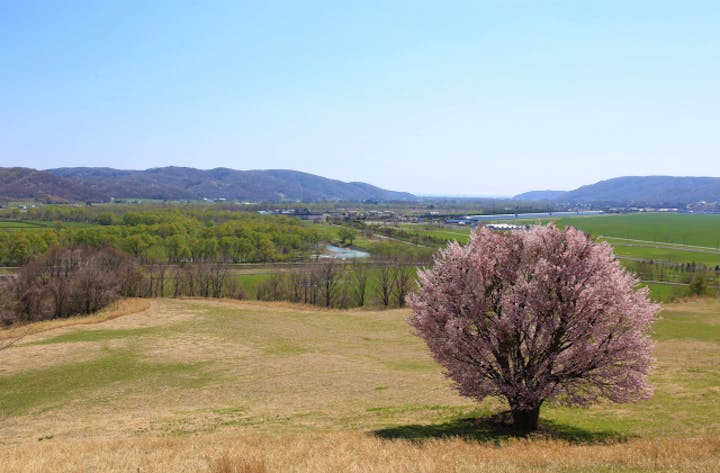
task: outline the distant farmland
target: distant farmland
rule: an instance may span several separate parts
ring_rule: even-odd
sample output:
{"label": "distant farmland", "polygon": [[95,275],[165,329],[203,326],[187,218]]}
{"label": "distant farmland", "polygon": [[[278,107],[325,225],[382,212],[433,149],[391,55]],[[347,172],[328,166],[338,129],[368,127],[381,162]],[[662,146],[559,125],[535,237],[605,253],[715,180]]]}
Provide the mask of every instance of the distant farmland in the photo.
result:
{"label": "distant farmland", "polygon": [[559,225],[572,225],[591,234],[657,242],[674,243],[720,249],[720,215],[664,213],[641,213],[639,214],[614,215],[580,218],[564,218],[557,221]]}
{"label": "distant farmland", "polygon": [[[653,296],[659,300],[668,300],[684,294],[691,275],[686,268],[694,270],[703,265],[710,270],[709,276],[711,284],[710,292],[716,290],[713,281],[715,269],[720,266],[720,215],[661,213],[636,213],[636,214],[565,217],[557,219],[543,219],[542,223],[553,222],[560,226],[573,226],[609,243],[613,246],[615,253],[630,270],[637,270],[638,263],[651,262],[656,266],[654,273],[665,273],[661,282],[649,283]],[[406,225],[401,227],[405,232],[405,239],[411,242],[415,240],[437,241],[436,246],[441,246],[443,241],[466,242],[470,230],[466,227],[440,227],[428,225]],[[641,274],[645,280],[654,281],[656,277]],[[534,220],[518,220],[522,224],[533,224]]]}

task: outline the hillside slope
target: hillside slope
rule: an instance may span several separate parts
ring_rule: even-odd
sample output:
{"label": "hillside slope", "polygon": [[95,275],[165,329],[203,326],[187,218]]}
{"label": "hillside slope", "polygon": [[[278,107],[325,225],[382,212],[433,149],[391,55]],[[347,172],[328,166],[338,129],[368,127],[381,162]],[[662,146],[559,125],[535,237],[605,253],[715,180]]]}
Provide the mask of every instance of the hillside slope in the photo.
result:
{"label": "hillside slope", "polygon": [[82,185],[44,171],[20,167],[0,168],[0,200],[34,200],[44,202],[55,203],[81,201],[105,201],[109,199],[104,193],[89,189]]}
{"label": "hillside slope", "polygon": [[536,201],[550,201],[555,200],[561,197],[567,193],[567,191],[541,190],[537,191],[531,191],[516,195],[512,198],[519,200]]}
{"label": "hillside slope", "polygon": [[557,191],[535,191],[522,194],[515,197],[522,200],[552,200],[560,202],[579,203],[601,202],[608,203],[619,203],[643,205],[665,205],[670,206],[696,203],[700,201],[713,202],[720,201],[720,178],[716,177],[639,176],[625,176],[602,181],[567,192]]}
{"label": "hillside slope", "polygon": [[258,170],[242,171],[226,168],[205,170],[183,167],[164,167],[141,171],[104,168],[61,168],[47,170],[53,174],[95,191],[118,198],[184,199],[219,198],[253,201],[359,201],[368,200],[391,201],[407,201],[415,198],[412,194],[386,190],[364,183],[350,183],[292,170]]}
{"label": "hillside slope", "polygon": [[[456,394],[420,338],[413,336],[407,324],[408,310],[370,311],[331,311],[295,305],[234,301],[156,299],[143,311],[114,318],[99,316],[94,324],[82,323],[31,334],[0,353],[0,442],[12,448],[0,449],[0,472],[65,473],[81,471],[124,472],[231,472],[233,467],[211,469],[211,461],[222,457],[237,458],[238,471],[292,471],[445,472],[456,472],[559,471],[572,473],[608,471],[608,464],[619,471],[715,473],[720,452],[717,381],[720,371],[716,361],[720,355],[720,302],[709,299],[669,305],[655,327],[657,370],[652,377],[656,396],[644,402],[619,406],[605,403],[585,410],[543,405],[540,434],[513,441],[492,414],[507,408],[495,398],[478,403]],[[242,459],[267,465],[267,469],[243,467]]]}

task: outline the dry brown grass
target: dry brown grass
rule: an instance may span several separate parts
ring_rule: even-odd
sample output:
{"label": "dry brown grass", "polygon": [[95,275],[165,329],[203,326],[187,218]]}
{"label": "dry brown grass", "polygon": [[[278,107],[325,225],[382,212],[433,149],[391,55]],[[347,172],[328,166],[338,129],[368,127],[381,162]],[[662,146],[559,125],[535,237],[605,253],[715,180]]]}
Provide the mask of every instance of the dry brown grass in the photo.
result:
{"label": "dry brown grass", "polygon": [[[58,438],[131,435],[136,432],[159,434],[192,434],[238,428],[268,432],[308,429],[369,429],[438,419],[473,407],[473,402],[458,396],[433,362],[420,339],[411,335],[405,320],[407,310],[349,312],[319,311],[306,306],[249,302],[165,299],[152,301],[151,309],[84,328],[63,327],[27,337],[21,343],[1,353],[0,376],[20,376],[38,369],[62,369],[118,353],[133,353],[140,363],[196,365],[207,381],[189,388],[170,379],[113,383],[101,382],[67,394],[69,402],[57,403],[52,396],[29,412],[4,416],[0,405],[0,443],[53,435]],[[60,336],[86,334],[90,337],[97,332],[108,337],[42,344]]]}
{"label": "dry brown grass", "polygon": [[231,456],[226,454],[212,462],[209,469],[211,473],[266,473],[267,469],[266,469],[264,460],[250,460],[235,456]]}
{"label": "dry brown grass", "polygon": [[[507,437],[488,435],[477,441],[428,433],[419,441],[379,438],[371,430],[420,424],[439,427],[459,416],[475,415],[476,404],[458,396],[406,324],[407,310],[336,312],[298,305],[188,299],[140,301],[77,323],[96,325],[80,327],[70,324],[38,330],[1,354],[0,375],[36,387],[30,380],[40,376],[55,383],[53,389],[66,389],[67,397],[60,401],[38,399],[29,410],[17,408],[18,396],[6,398],[7,416],[0,410],[0,472],[210,472],[214,473],[309,472],[586,472],[719,472],[720,427],[717,423],[717,362],[720,344],[691,338],[665,340],[658,344],[657,400],[630,406],[601,406],[589,411],[546,409],[541,416],[560,428],[578,426],[590,435],[574,443],[539,436],[506,441]],[[62,384],[62,370],[111,356],[110,370],[120,370],[125,356],[131,356],[129,370],[136,372],[154,364],[171,366],[167,376],[157,368],[140,377],[100,378],[95,385],[84,379],[80,389]],[[695,301],[672,309],[714,314],[715,301]],[[190,374],[199,372],[204,381],[189,385],[175,382],[187,365]],[[592,443],[592,433],[616,429],[624,435],[603,437],[606,443]],[[505,406],[490,399],[481,407],[493,412]]]}
{"label": "dry brown grass", "polygon": [[685,298],[672,303],[667,303],[663,304],[663,309],[678,312],[680,312],[714,314],[720,314],[720,298],[698,297],[691,298]]}
{"label": "dry brown grass", "polygon": [[0,329],[0,340],[32,335],[60,328],[82,325],[97,324],[116,318],[127,315],[141,312],[147,310],[151,305],[150,300],[138,298],[128,298],[117,301],[106,308],[92,315],[86,316],[78,316],[61,319],[55,319],[37,322],[13,327],[6,329]]}
{"label": "dry brown grass", "polygon": [[105,441],[100,440],[27,442],[0,449],[0,472],[49,473],[100,472],[106,473],[151,472],[195,473],[200,472],[226,473],[297,472],[420,472],[482,472],[497,473],[534,472],[676,472],[717,473],[720,454],[719,438],[640,440],[608,445],[572,445],[562,441],[542,440],[513,440],[497,446],[455,439],[438,439],[417,443],[401,440],[385,440],[357,433],[306,433],[274,435],[262,434],[221,435],[157,438],[127,438]]}

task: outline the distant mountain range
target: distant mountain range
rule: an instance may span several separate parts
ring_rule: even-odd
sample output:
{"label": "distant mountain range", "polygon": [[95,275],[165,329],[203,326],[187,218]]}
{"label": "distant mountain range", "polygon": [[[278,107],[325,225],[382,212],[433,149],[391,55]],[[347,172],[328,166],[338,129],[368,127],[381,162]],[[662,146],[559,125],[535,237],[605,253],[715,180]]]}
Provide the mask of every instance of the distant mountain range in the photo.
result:
{"label": "distant mountain range", "polygon": [[533,191],[517,195],[513,198],[520,200],[542,200],[561,203],[585,203],[628,204],[662,206],[677,206],[701,201],[712,202],[720,202],[720,178],[714,177],[636,176],[627,176],[602,181],[570,191]]}
{"label": "distant mountain range", "polygon": [[[236,201],[265,202],[298,201],[312,202],[331,201],[412,201],[417,199],[412,194],[387,190],[359,182],[343,182],[293,170],[258,170],[242,171],[225,168],[206,170],[183,167],[167,167],[144,170],[122,170],[100,167],[57,168],[44,171],[20,167],[0,169],[0,200],[15,200],[32,199],[43,202],[108,201],[112,199],[147,199],[170,200],[226,199]],[[533,191],[514,196],[516,200],[553,202],[559,204],[598,204],[676,206],[700,202],[720,202],[720,177],[629,176],[605,180],[570,191]]]}
{"label": "distant mountain range", "polygon": [[104,201],[108,199],[104,194],[91,189],[84,185],[58,177],[48,172],[19,167],[12,168],[0,168],[0,200],[20,200],[29,199],[46,202]]}
{"label": "distant mountain range", "polygon": [[25,168],[0,168],[0,200],[33,199],[50,202],[79,201],[104,201],[133,198],[169,200],[223,199],[258,202],[295,201],[404,201],[415,200],[415,196],[408,193],[385,190],[362,182],[344,182],[306,173],[289,170],[260,170],[242,171],[225,168],[206,170],[183,167],[167,167],[144,170],[122,170],[103,168],[79,167],[75,168],[60,168],[41,171]]}

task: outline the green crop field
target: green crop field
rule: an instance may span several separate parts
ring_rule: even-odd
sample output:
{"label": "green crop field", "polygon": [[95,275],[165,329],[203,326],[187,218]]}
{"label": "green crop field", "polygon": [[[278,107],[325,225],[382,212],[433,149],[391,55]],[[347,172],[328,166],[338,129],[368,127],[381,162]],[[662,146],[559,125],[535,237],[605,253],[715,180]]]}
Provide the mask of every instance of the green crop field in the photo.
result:
{"label": "green crop field", "polygon": [[566,218],[557,220],[558,225],[572,225],[593,235],[625,238],[656,242],[675,243],[720,249],[720,215],[683,214],[671,213],[642,213],[623,215],[607,215],[588,217]]}
{"label": "green crop field", "polygon": [[48,222],[41,222],[14,220],[8,220],[0,219],[0,232],[8,231],[33,230],[43,230],[47,229],[52,228],[52,224]]}
{"label": "green crop field", "polygon": [[[56,222],[24,220],[14,220],[0,219],[0,232],[25,231],[39,231],[52,230],[56,228]],[[62,222],[61,225],[64,228],[91,228],[97,226],[96,224],[79,222]]]}
{"label": "green crop field", "polygon": [[[717,292],[714,275],[715,269],[720,266],[720,249],[716,247],[720,241],[720,215],[708,215],[661,213],[635,213],[637,214],[566,217],[558,219],[545,219],[541,223],[554,223],[562,227],[571,225],[611,244],[615,252],[627,267],[635,271],[635,261],[651,262],[664,266],[663,270],[654,271],[665,275],[663,280],[671,284],[649,283],[653,298],[660,301],[667,301],[687,294],[687,283],[693,275],[679,267],[704,265],[708,270],[710,285],[707,293]],[[400,227],[409,235],[429,236],[438,240],[456,240],[462,243],[466,242],[470,229],[466,227],[435,226],[406,224]],[[646,279],[654,281],[656,276],[646,275]]]}
{"label": "green crop field", "polygon": [[[552,222],[560,226],[573,226],[595,236],[601,236],[640,240],[648,242],[671,243],[704,247],[720,250],[720,215],[710,214],[646,213],[636,213],[619,215],[614,214],[543,219],[540,223],[548,223]],[[415,231],[428,232],[434,235],[462,240],[469,230],[458,226],[457,229],[437,228],[422,226]],[[413,225],[406,225],[405,228],[412,229]]]}

